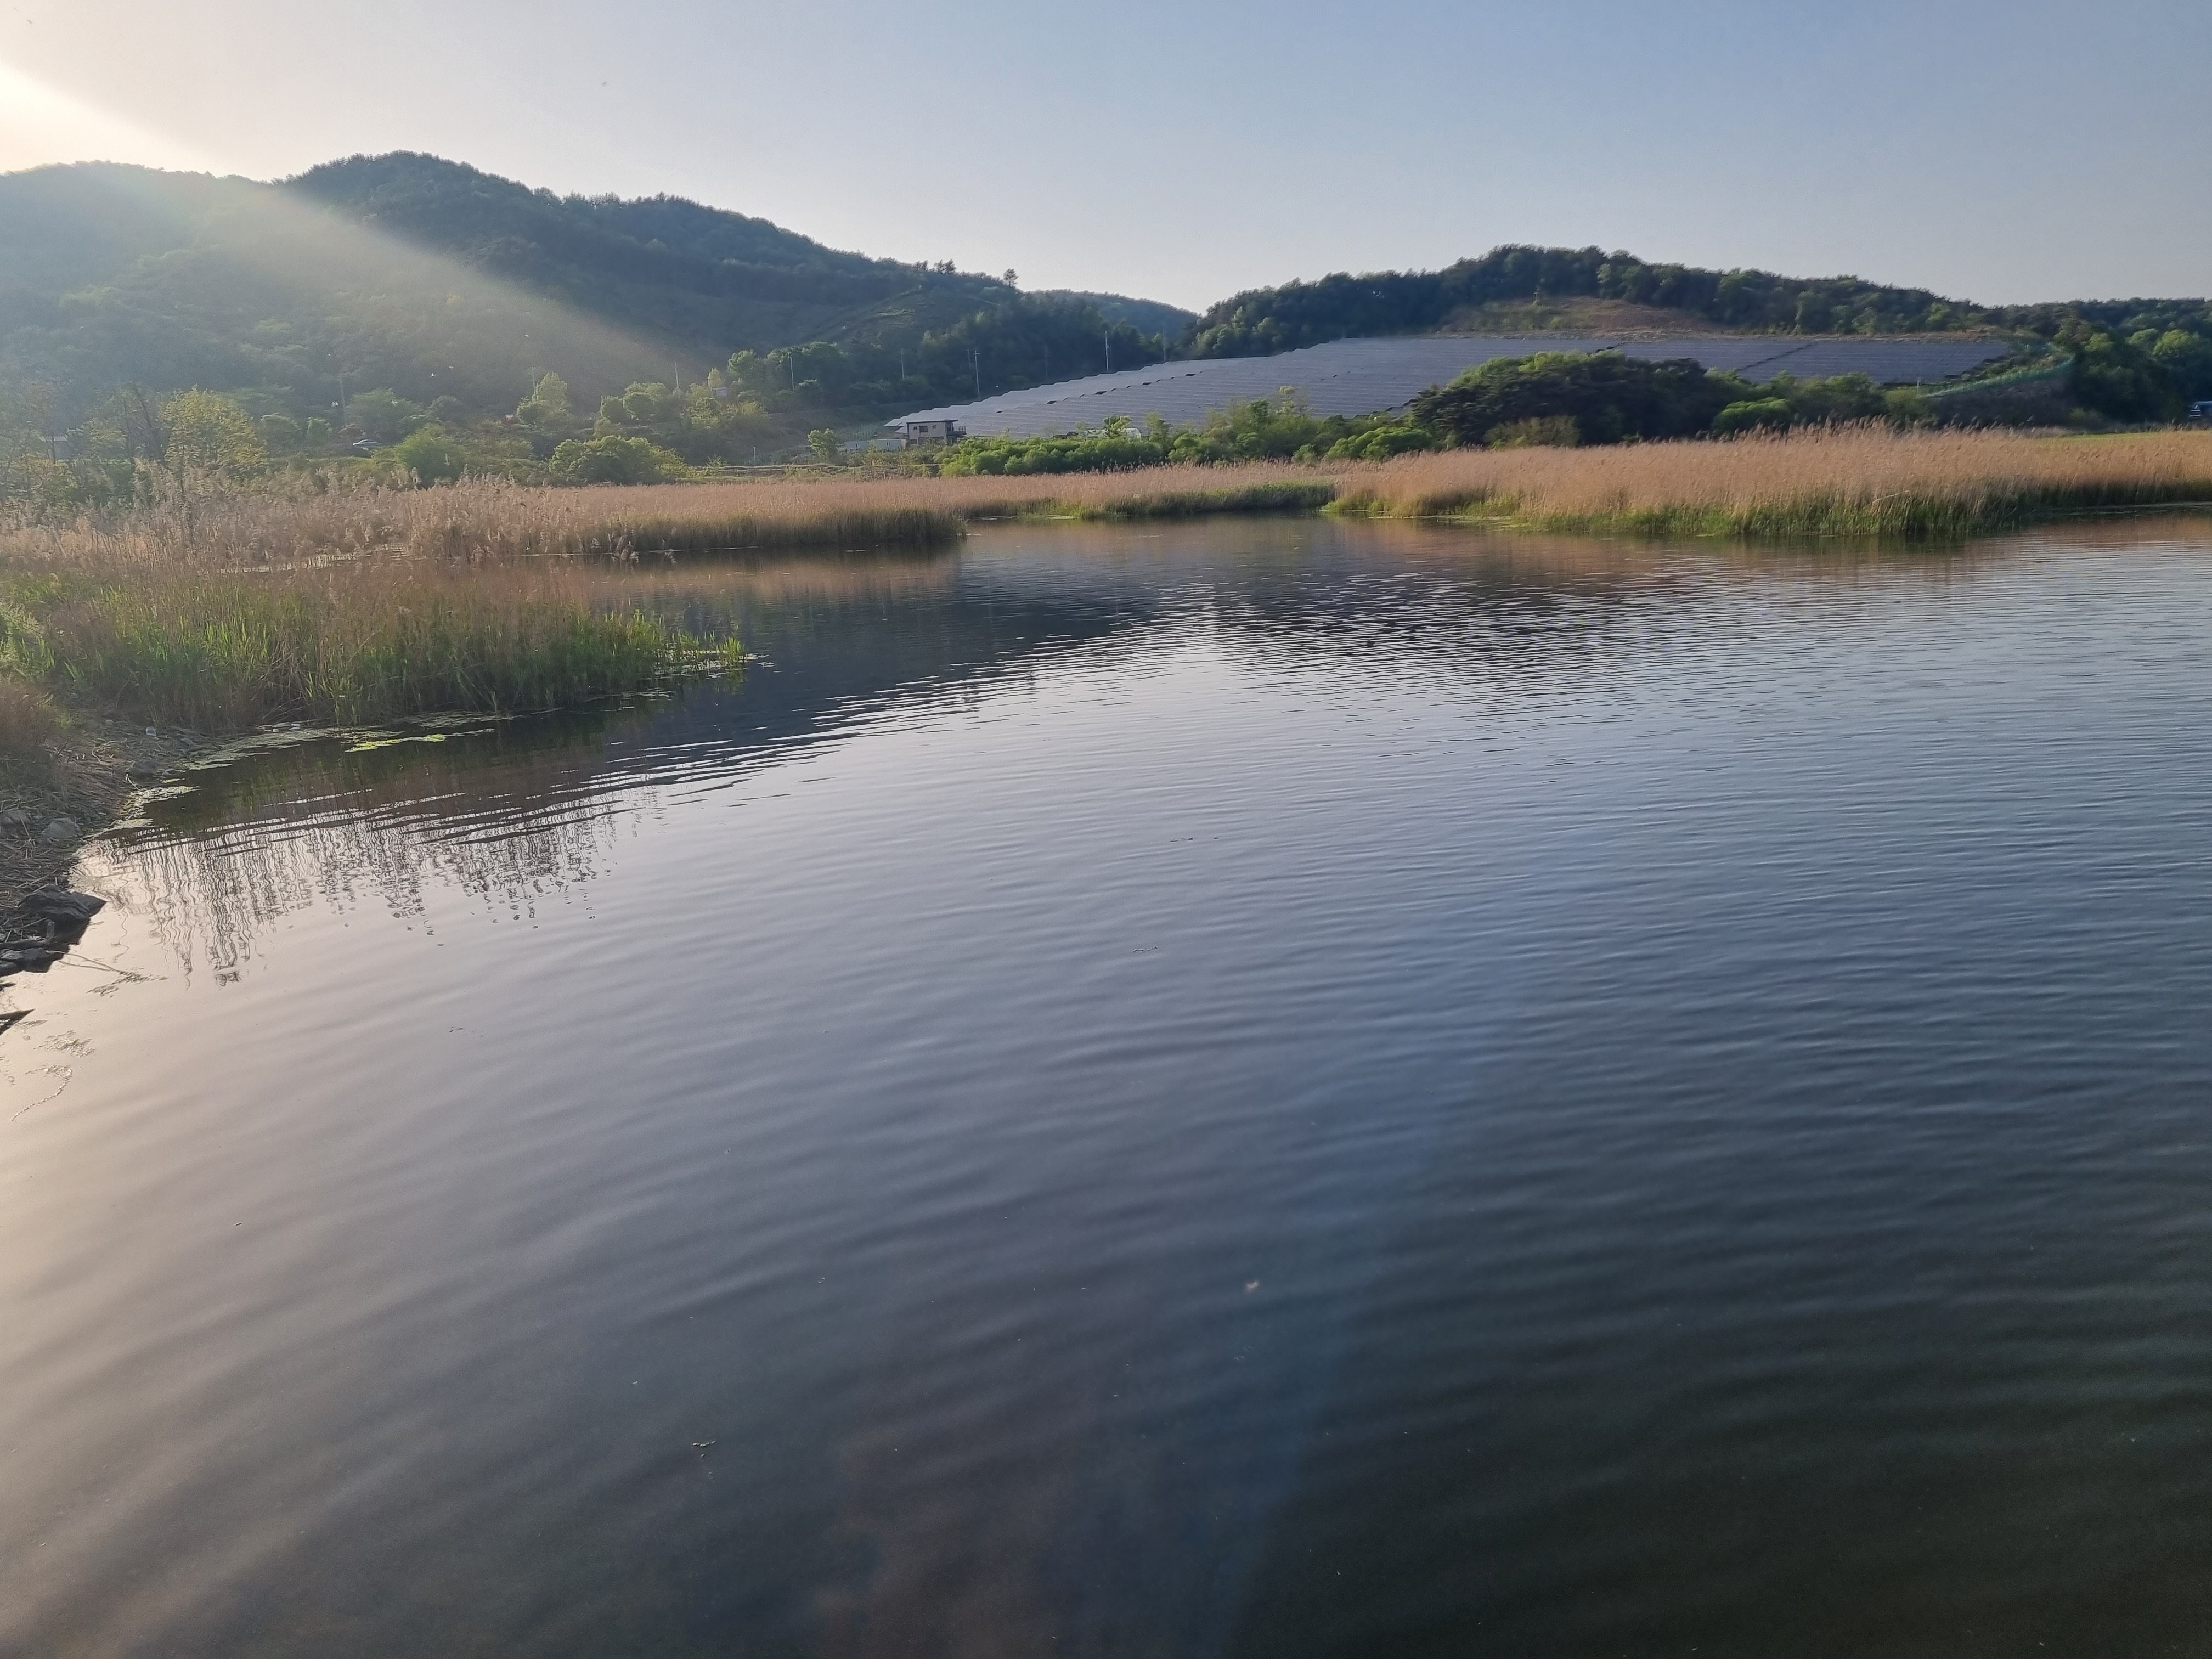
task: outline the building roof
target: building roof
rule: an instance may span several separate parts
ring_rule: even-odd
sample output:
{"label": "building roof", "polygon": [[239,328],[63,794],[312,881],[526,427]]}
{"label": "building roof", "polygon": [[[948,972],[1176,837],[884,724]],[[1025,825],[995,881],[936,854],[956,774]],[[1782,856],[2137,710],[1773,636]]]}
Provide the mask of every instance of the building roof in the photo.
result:
{"label": "building roof", "polygon": [[1294,388],[1316,416],[1363,415],[1401,409],[1425,390],[1486,362],[1539,352],[1613,349],[1642,360],[1692,357],[1708,368],[1730,369],[1757,383],[1786,372],[1804,379],[1857,372],[1884,384],[1941,381],[2003,355],[2009,348],[2001,340],[1959,335],[1864,336],[1446,336],[1342,340],[1272,356],[1177,361],[1010,392],[980,401],[917,411],[887,423],[954,420],[971,436],[1048,436],[1097,424],[1115,415],[1139,421],[1157,412],[1172,424],[1191,423],[1228,404]]}

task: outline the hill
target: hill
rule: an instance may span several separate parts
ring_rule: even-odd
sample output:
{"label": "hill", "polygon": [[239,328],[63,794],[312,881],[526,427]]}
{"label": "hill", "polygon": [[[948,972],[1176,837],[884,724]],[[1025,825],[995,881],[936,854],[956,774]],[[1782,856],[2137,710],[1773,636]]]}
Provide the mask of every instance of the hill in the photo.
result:
{"label": "hill", "polygon": [[1114,296],[1033,299],[998,278],[837,251],[765,221],[668,196],[636,200],[558,196],[432,156],[398,154],[335,161],[276,185],[90,163],[0,175],[0,391],[33,397],[64,423],[125,384],[161,391],[198,386],[234,392],[258,413],[320,414],[337,398],[337,377],[425,404],[450,396],[473,415],[510,411],[539,374],[557,372],[588,398],[639,380],[698,380],[738,351],[769,352],[813,342],[881,349],[918,371],[932,337],[961,331],[963,347],[935,353],[945,376],[968,370],[989,319],[1020,323],[1023,371],[1049,376],[1090,368],[1106,305],[1146,307]]}
{"label": "hill", "polygon": [[1889,334],[1982,329],[2069,343],[2086,331],[2100,331],[2197,364],[2183,377],[2211,387],[2212,308],[2204,299],[2067,301],[2022,307],[1990,307],[1849,276],[1806,278],[1750,269],[1721,270],[1644,261],[1624,252],[1506,246],[1434,271],[1340,274],[1245,291],[1208,308],[1192,331],[1186,354],[1195,357],[1270,355],[1346,337],[1464,330],[1496,332],[1603,328],[1761,332]]}
{"label": "hill", "polygon": [[1195,314],[1167,303],[1084,290],[1049,290],[1045,297],[1091,307],[1110,323],[1127,325],[1146,335],[1164,335],[1170,341],[1179,341],[1196,321]]}

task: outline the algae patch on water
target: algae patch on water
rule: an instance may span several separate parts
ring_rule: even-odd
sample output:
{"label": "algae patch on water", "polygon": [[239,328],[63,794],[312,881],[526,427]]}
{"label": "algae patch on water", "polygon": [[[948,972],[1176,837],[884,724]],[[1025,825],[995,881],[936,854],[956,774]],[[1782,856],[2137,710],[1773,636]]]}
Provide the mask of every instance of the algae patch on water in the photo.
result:
{"label": "algae patch on water", "polygon": [[438,744],[454,738],[490,734],[496,727],[484,726],[460,731],[434,731],[414,733],[380,732],[367,733],[347,747],[347,753],[364,753],[407,744]]}

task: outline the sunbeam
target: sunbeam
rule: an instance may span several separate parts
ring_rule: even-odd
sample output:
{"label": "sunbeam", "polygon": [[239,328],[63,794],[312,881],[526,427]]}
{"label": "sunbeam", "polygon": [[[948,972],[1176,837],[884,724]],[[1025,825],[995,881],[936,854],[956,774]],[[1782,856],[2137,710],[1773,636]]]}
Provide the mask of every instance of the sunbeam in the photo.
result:
{"label": "sunbeam", "polygon": [[0,59],[0,172],[91,159],[137,163],[167,168],[216,172],[225,171],[220,159],[39,80]]}

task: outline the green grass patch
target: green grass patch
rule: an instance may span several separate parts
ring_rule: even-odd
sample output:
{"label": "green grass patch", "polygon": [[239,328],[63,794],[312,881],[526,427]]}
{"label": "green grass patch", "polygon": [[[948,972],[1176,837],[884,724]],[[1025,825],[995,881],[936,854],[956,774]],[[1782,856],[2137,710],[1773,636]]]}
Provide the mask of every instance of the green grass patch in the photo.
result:
{"label": "green grass patch", "polygon": [[508,568],[425,572],[373,567],[307,573],[164,572],[46,587],[31,604],[13,594],[0,602],[1,646],[15,679],[159,723],[225,732],[283,719],[350,726],[450,710],[512,712],[553,708],[640,688],[672,673],[729,667],[738,661],[736,641],[704,641],[628,603],[609,602],[575,571]]}

